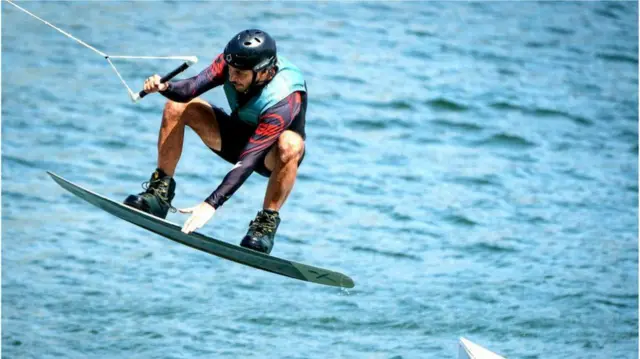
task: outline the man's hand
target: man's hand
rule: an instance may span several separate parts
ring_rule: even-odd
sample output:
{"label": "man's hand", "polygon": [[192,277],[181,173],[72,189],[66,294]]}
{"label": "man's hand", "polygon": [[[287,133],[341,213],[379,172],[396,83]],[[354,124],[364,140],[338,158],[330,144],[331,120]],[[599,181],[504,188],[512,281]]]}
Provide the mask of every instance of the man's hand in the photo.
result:
{"label": "man's hand", "polygon": [[161,78],[158,74],[152,76],[145,80],[143,89],[147,94],[154,93],[160,91],[165,91],[168,87],[168,83],[162,83],[160,82]]}
{"label": "man's hand", "polygon": [[203,202],[197,206],[189,208],[183,209],[179,209],[179,213],[191,213],[191,216],[187,219],[181,231],[188,234],[200,228],[210,220],[215,213],[216,210],[209,203]]}

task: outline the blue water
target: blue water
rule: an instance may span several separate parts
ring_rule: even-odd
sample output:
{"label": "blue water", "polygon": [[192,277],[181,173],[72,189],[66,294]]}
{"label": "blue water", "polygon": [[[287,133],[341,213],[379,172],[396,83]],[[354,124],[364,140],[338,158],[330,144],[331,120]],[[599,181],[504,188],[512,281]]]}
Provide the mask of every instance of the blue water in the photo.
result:
{"label": "blue water", "polygon": [[[44,174],[47,169],[116,200],[138,191],[156,165],[156,138],[164,99],[156,94],[132,105],[122,84],[104,59],[3,1],[2,6],[2,349],[5,358],[456,358],[458,337],[464,336],[510,358],[638,358],[638,6],[636,2],[235,2],[19,2],[36,14],[110,55],[196,55],[201,61],[181,76],[192,76],[208,65],[235,33],[247,27],[262,27],[276,38],[280,51],[304,70],[309,89],[307,156],[286,206],[273,255],[341,271],[353,277],[357,287],[348,291],[305,283],[249,268],[185,247],[121,221],[69,195]],[[232,166],[212,154],[190,130],[177,172],[177,207],[193,206],[206,198]],[[201,232],[237,244],[262,203],[267,180],[255,174]],[[136,91],[147,76],[172,70],[179,62],[113,60],[125,79]],[[222,90],[206,92],[204,98],[228,109]],[[186,217],[171,213],[168,220],[182,224]]]}

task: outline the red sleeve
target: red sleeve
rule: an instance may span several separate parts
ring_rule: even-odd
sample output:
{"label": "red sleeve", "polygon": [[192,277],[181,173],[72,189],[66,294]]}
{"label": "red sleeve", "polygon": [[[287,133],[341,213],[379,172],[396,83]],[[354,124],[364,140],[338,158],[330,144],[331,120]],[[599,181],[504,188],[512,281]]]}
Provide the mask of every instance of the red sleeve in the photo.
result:
{"label": "red sleeve", "polygon": [[224,61],[223,54],[219,54],[211,65],[202,71],[196,76],[182,80],[173,82],[169,82],[169,86],[167,90],[160,93],[169,99],[178,102],[187,102],[205,92],[224,83],[227,75],[226,62]]}

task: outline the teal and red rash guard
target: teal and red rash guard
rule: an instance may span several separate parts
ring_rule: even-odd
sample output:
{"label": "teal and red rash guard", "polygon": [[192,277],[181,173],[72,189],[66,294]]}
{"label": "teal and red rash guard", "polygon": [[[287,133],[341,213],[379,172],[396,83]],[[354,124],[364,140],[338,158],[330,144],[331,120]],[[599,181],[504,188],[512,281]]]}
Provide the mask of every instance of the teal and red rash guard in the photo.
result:
{"label": "teal and red rash guard", "polygon": [[[296,91],[263,112],[259,117],[257,126],[241,153],[236,164],[224,178],[222,182],[217,188],[205,201],[217,209],[238,189],[253,172],[256,166],[265,159],[268,152],[283,132],[288,129],[297,133],[304,139],[305,116],[307,103],[306,92]],[[194,98],[211,89],[224,84],[228,77],[228,67],[223,58],[223,54],[219,54],[211,65],[196,76],[191,78],[170,83],[166,91],[161,92],[166,98],[178,102],[187,102]],[[252,85],[253,89],[246,94],[238,94],[240,106],[248,102],[253,96],[257,96],[265,85],[259,86]],[[231,114],[233,120],[241,121],[235,112]]]}

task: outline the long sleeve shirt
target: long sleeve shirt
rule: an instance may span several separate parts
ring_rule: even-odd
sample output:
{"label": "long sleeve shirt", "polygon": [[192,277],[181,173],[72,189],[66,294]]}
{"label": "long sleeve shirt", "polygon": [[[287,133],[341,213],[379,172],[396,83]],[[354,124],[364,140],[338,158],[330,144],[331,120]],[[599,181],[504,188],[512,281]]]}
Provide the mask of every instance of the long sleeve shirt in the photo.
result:
{"label": "long sleeve shirt", "polygon": [[[269,150],[277,141],[280,135],[287,129],[293,127],[304,137],[304,126],[306,107],[306,94],[301,92],[294,92],[262,113],[258,120],[258,124],[241,153],[236,164],[228,173],[217,188],[205,201],[215,208],[219,208],[224,202],[234,194],[252,173],[257,165],[264,160]],[[211,65],[195,76],[187,79],[169,83],[168,89],[160,93],[169,99],[178,102],[187,102],[194,98],[211,89],[224,84],[228,76],[228,69],[221,53],[216,58]]]}

